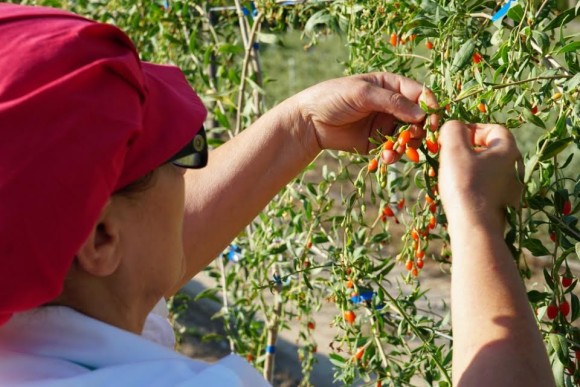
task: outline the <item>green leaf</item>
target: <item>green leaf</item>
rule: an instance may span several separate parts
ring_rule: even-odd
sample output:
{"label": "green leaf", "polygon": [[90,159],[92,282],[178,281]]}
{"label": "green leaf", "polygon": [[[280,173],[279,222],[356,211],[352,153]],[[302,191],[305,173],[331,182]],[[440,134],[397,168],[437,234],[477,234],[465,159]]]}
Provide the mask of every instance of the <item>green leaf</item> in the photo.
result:
{"label": "green leaf", "polygon": [[451,66],[450,71],[451,73],[455,73],[463,69],[470,61],[475,50],[476,46],[474,39],[468,39],[460,48],[455,55],[454,59]]}
{"label": "green leaf", "polygon": [[577,294],[571,293],[571,322],[575,321],[580,315],[580,301],[576,295]]}
{"label": "green leaf", "polygon": [[545,248],[540,240],[534,238],[530,238],[525,240],[522,242],[522,247],[524,247],[528,249],[534,256],[545,256],[550,255],[550,252]]}
{"label": "green leaf", "polygon": [[550,289],[554,290],[554,283],[552,278],[549,272],[545,267],[543,270],[543,272],[546,283]]}
{"label": "green leaf", "polygon": [[524,15],[524,11],[523,7],[519,4],[515,4],[517,5],[513,6],[508,10],[507,17],[515,21],[516,22],[520,22],[522,19]]}
{"label": "green leaf", "polygon": [[562,139],[558,139],[550,143],[545,147],[543,152],[540,157],[540,161],[545,161],[550,159],[558,154],[564,150],[569,144],[572,140],[572,137]]}
{"label": "green leaf", "polygon": [[534,290],[530,290],[527,294],[529,302],[534,303],[536,303],[544,300],[548,298],[549,294],[550,293],[541,292]]}
{"label": "green leaf", "polygon": [[332,364],[340,368],[342,368],[346,366],[347,364],[345,359],[339,355],[334,353],[330,353],[332,354],[329,354],[329,359]]}
{"label": "green leaf", "polygon": [[524,109],[523,111],[523,115],[526,120],[541,128],[546,129],[545,123],[543,122],[541,118],[535,115],[528,109]]}
{"label": "green leaf", "polygon": [[576,16],[580,15],[580,8],[575,8],[577,9],[571,8],[565,11],[552,20],[544,29],[544,31],[549,31],[562,26],[572,21]]}
{"label": "green leaf", "polygon": [[552,333],[553,334],[549,334],[549,342],[558,358],[562,364],[566,365],[569,361],[568,352],[568,344],[565,338],[561,335]]}
{"label": "green leaf", "polygon": [[560,54],[568,52],[574,52],[580,49],[580,41],[576,41],[571,43],[570,43],[563,47],[559,50],[558,49],[557,54]]}

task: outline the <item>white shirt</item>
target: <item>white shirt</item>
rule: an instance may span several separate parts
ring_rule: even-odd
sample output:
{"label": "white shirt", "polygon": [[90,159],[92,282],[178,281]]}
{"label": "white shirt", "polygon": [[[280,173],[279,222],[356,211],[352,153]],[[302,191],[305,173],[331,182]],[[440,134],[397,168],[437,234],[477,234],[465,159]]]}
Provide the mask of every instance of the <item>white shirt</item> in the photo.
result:
{"label": "white shirt", "polygon": [[236,355],[230,355],[213,364],[193,360],[145,338],[104,323],[63,306],[49,306],[14,315],[10,321],[0,328],[0,387],[83,387],[120,386],[125,387],[138,386],[173,387],[204,386],[250,386],[255,387],[270,386],[248,362]]}

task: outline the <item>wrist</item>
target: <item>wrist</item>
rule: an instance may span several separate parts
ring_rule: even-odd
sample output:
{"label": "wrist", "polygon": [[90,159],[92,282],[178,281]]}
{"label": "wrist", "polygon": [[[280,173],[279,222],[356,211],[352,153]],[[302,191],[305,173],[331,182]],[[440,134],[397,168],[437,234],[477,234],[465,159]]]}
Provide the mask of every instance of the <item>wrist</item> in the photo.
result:
{"label": "wrist", "polygon": [[285,125],[295,143],[299,144],[303,152],[304,156],[309,162],[315,158],[323,149],[320,144],[311,115],[304,112],[301,106],[301,92],[289,98],[279,105],[281,112],[286,112],[286,118],[288,124]]}

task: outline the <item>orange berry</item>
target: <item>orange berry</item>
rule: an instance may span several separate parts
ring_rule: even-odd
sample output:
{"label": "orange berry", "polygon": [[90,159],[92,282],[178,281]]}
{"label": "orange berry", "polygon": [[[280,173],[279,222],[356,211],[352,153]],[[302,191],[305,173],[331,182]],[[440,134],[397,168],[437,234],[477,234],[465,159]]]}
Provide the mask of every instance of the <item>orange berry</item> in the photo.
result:
{"label": "orange berry", "polygon": [[422,259],[418,259],[416,263],[418,269],[422,269],[424,265],[424,261]]}
{"label": "orange berry", "polygon": [[409,130],[404,130],[399,134],[398,139],[400,146],[405,146],[409,141],[411,137],[411,134]]}
{"label": "orange berry", "polygon": [[429,194],[425,194],[425,199],[426,203],[430,204],[434,202],[433,198],[430,197]]}
{"label": "orange berry", "polygon": [[378,168],[378,160],[376,159],[372,159],[369,161],[368,168],[368,172],[375,172]]}
{"label": "orange berry", "polygon": [[480,112],[482,113],[486,113],[487,111],[486,105],[482,102],[480,102],[477,107]]}
{"label": "orange berry", "polygon": [[434,229],[437,223],[436,222],[436,218],[433,216],[431,216],[429,221],[428,228],[432,230],[433,229]]}
{"label": "orange berry", "polygon": [[433,48],[433,43],[431,41],[427,41],[426,43],[426,47],[428,50],[432,50]]}
{"label": "orange berry", "polygon": [[411,275],[416,278],[417,276],[418,278],[418,270],[417,268],[413,268],[412,272],[411,270]]}
{"label": "orange berry", "polygon": [[415,163],[418,163],[420,159],[419,155],[416,149],[409,147],[408,147],[405,152],[409,160]]}
{"label": "orange berry", "polygon": [[349,279],[346,283],[346,288],[350,289],[354,288],[354,284],[352,280]]}
{"label": "orange berry", "polygon": [[356,314],[352,311],[349,310],[344,312],[344,318],[347,323],[352,324],[354,323],[356,318]]}
{"label": "orange berry", "polygon": [[396,46],[397,46],[398,41],[398,37],[396,33],[394,32],[393,32],[390,37],[390,41],[391,45]]}
{"label": "orange berry", "polygon": [[413,240],[418,241],[419,239],[419,235],[417,231],[416,230],[412,230],[411,235]]}
{"label": "orange berry", "polygon": [[411,260],[407,260],[405,266],[408,271],[411,271],[413,268],[413,262]]}
{"label": "orange berry", "polygon": [[363,357],[365,351],[364,347],[362,347],[358,349],[355,355],[355,357],[358,361],[359,360]]}
{"label": "orange berry", "polygon": [[436,175],[435,169],[431,166],[428,171],[428,176],[431,177],[435,177]]}
{"label": "orange berry", "polygon": [[423,259],[425,255],[425,252],[422,250],[417,250],[415,254],[418,259]]}
{"label": "orange berry", "polygon": [[387,140],[384,145],[384,149],[387,150],[393,150],[394,144],[394,143],[391,139],[387,139]]}
{"label": "orange berry", "polygon": [[475,52],[472,57],[473,61],[475,64],[479,64],[482,60],[483,59],[481,55],[477,52]]}

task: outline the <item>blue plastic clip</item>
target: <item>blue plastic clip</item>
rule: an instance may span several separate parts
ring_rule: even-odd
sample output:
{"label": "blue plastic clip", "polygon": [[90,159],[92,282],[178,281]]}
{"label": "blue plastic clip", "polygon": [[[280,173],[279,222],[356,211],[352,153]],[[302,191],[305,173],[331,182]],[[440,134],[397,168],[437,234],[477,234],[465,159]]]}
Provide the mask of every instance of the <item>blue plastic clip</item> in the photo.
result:
{"label": "blue plastic clip", "polygon": [[229,248],[227,255],[228,260],[232,262],[237,263],[242,259],[241,251],[240,247],[234,244],[231,244]]}
{"label": "blue plastic clip", "polygon": [[373,296],[374,296],[375,292],[371,291],[364,291],[359,294],[360,295],[353,296],[349,299],[354,303],[357,304],[362,302],[371,301]]}
{"label": "blue plastic clip", "polygon": [[271,354],[275,354],[276,350],[276,346],[272,345],[268,345],[266,349],[266,353]]}
{"label": "blue plastic clip", "polygon": [[516,2],[517,4],[517,0],[508,0],[508,2],[503,6],[493,15],[492,14],[491,22],[495,22],[503,18],[507,13],[513,4],[514,6]]}

